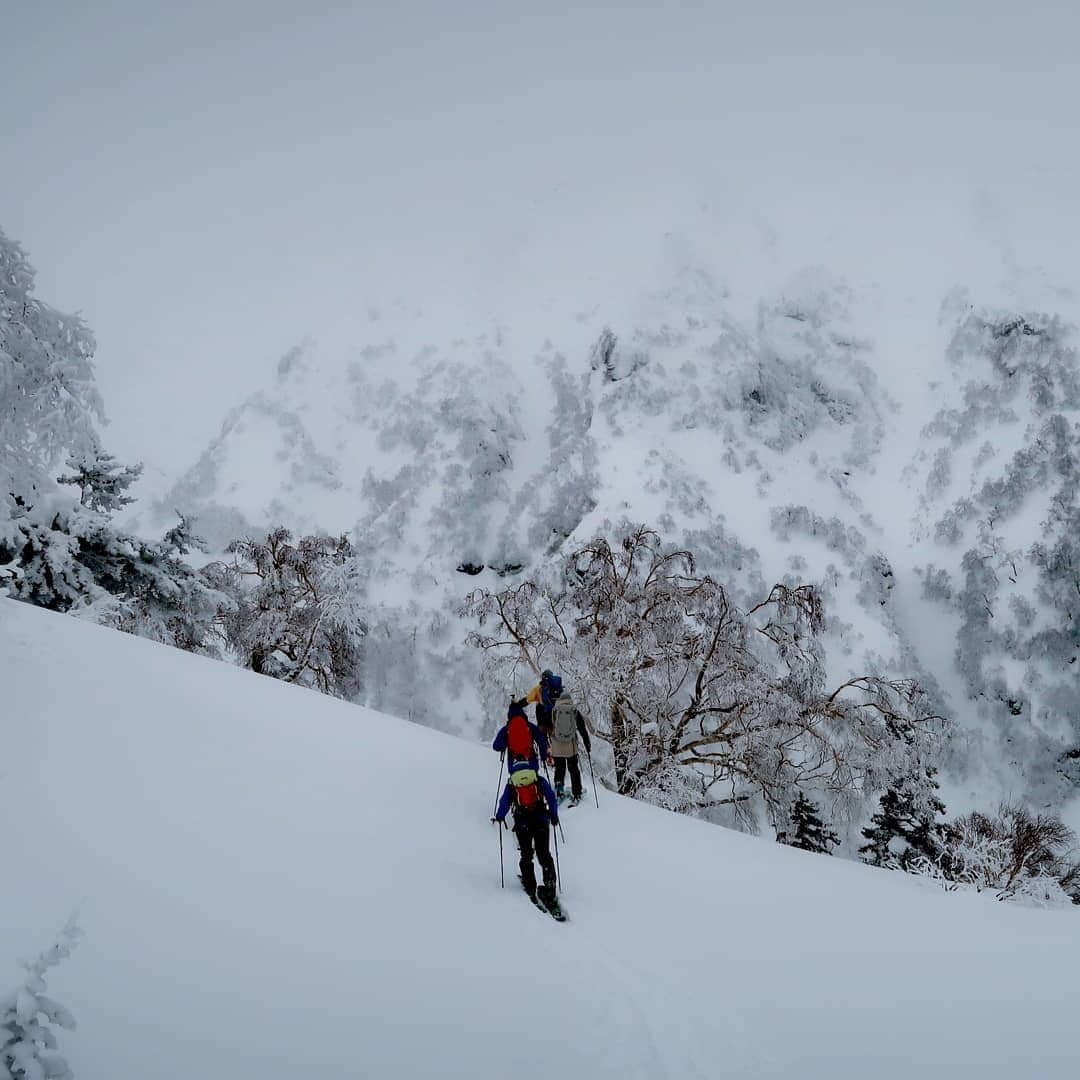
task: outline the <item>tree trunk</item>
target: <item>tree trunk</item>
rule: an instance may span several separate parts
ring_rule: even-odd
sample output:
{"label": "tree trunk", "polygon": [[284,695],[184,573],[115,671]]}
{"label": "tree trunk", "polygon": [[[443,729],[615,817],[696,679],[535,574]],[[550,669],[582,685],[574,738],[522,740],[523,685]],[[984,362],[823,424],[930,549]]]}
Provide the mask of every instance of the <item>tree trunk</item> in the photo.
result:
{"label": "tree trunk", "polygon": [[613,700],[611,704],[611,743],[615,768],[616,788],[620,794],[626,794],[628,776],[627,763],[627,724],[619,703]]}

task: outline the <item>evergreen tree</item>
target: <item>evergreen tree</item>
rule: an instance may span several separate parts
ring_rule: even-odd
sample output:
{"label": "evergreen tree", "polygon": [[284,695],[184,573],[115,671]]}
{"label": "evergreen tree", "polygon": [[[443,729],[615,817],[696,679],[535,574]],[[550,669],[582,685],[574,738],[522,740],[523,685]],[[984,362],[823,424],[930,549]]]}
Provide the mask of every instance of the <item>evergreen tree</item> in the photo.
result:
{"label": "evergreen tree", "polygon": [[0,536],[0,580],[12,597],[55,611],[76,613],[122,630],[191,651],[210,652],[211,631],[220,612],[233,607],[230,598],[207,585],[201,575],[176,555],[175,540],[153,543],[115,530],[103,516],[75,505],[46,515],[27,507],[20,517],[12,519],[10,536]]}
{"label": "evergreen tree", "polygon": [[68,456],[67,467],[73,472],[57,477],[57,483],[78,486],[80,490],[80,505],[94,511],[108,516],[136,500],[124,493],[142,475],[143,467],[141,463],[133,466],[121,466],[113,456],[95,445],[91,451]]}
{"label": "evergreen tree", "polygon": [[922,775],[903,778],[888,788],[879,801],[879,811],[871,818],[871,826],[862,831],[868,843],[858,849],[867,863],[879,866],[898,866],[907,871],[920,857],[935,861],[942,852],[943,826],[937,818],[945,814],[945,805],[934,793],[939,789],[934,768],[926,768]]}
{"label": "evergreen tree", "polygon": [[176,513],[180,520],[173,528],[167,531],[163,538],[162,545],[165,550],[181,555],[189,554],[193,550],[207,553],[209,549],[206,540],[195,534],[192,519],[177,510]]}
{"label": "evergreen tree", "polygon": [[50,1025],[70,1030],[75,1028],[75,1021],[66,1009],[45,995],[44,972],[68,956],[81,935],[81,931],[72,920],[64,928],[52,947],[39,955],[35,960],[24,964],[27,973],[24,982],[6,997],[0,999],[0,1077],[22,1080],[69,1080],[73,1075],[66,1061],[57,1051],[57,1039]]}
{"label": "evergreen tree", "polygon": [[795,832],[790,840],[783,840],[791,846],[816,853],[831,854],[830,846],[840,844],[839,838],[822,820],[818,814],[816,805],[804,793],[800,792],[792,810],[792,824]]}
{"label": "evergreen tree", "polygon": [[[0,232],[0,499],[13,494],[32,502],[51,485],[50,475],[65,453],[90,453],[97,441],[94,423],[104,419],[103,406],[94,381],[93,358],[95,343],[91,333],[78,317],[63,314],[33,296],[35,273],[21,247]],[[0,520],[0,535],[5,523]]]}

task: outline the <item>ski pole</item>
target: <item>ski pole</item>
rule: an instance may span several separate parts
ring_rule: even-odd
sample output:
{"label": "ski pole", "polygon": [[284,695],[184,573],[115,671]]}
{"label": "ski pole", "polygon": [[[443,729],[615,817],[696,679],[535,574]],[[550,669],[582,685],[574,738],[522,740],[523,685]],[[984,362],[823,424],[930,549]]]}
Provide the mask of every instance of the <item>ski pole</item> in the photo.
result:
{"label": "ski pole", "polygon": [[493,814],[497,812],[498,804],[502,788],[502,775],[505,758],[505,751],[500,753],[500,768],[494,806],[493,810]]}
{"label": "ski pole", "polygon": [[503,825],[500,821],[498,824],[499,845],[500,859],[500,880],[501,888],[505,888],[503,853]]}
{"label": "ski pole", "polygon": [[562,881],[559,863],[558,833],[553,830],[555,852],[556,874],[556,882],[557,890],[561,892],[562,891],[561,886]]}
{"label": "ski pole", "polygon": [[595,799],[597,809],[599,808],[597,787],[591,754],[591,749],[587,749],[587,757],[590,769],[590,776],[593,784],[594,794],[594,801]]}

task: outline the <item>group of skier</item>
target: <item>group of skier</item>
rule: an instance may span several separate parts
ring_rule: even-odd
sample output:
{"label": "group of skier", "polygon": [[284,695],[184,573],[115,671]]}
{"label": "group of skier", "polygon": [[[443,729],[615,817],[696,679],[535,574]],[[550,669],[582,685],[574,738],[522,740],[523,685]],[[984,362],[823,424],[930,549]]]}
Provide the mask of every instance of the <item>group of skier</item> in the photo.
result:
{"label": "group of skier", "polygon": [[[557,868],[551,852],[551,829],[559,826],[559,805],[578,806],[584,795],[578,751],[579,743],[591,758],[591,743],[587,723],[569,695],[564,692],[561,677],[545,669],[538,684],[522,699],[510,703],[506,722],[493,739],[492,749],[505,756],[508,777],[491,820],[503,828],[508,814],[513,812],[513,829],[520,851],[519,866],[521,885],[534,903],[560,921],[565,918],[557,897]],[[554,788],[541,771],[541,765],[554,766]],[[538,887],[534,865],[534,854],[542,869],[543,881]],[[526,705],[535,704],[535,722],[527,720]],[[571,780],[569,797],[564,786],[567,772]]]}

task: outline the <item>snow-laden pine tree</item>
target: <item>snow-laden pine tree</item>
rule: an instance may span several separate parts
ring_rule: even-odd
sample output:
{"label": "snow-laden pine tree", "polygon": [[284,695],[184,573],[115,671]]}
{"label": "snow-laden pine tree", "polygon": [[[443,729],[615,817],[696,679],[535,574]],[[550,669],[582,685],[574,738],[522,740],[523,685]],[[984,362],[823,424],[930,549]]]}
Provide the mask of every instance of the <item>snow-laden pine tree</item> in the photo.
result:
{"label": "snow-laden pine tree", "polygon": [[868,864],[911,870],[923,858],[937,863],[943,849],[943,823],[939,820],[945,813],[945,805],[935,793],[939,788],[934,768],[925,768],[900,778],[891,784],[879,800],[879,810],[872,816],[870,826],[862,831],[867,843],[858,849]]}
{"label": "snow-laden pine tree", "polygon": [[75,503],[55,505],[47,517],[30,508],[19,509],[9,523],[9,536],[0,542],[0,577],[10,596],[54,611],[70,612],[114,628],[197,652],[213,652],[210,633],[220,611],[232,605],[228,597],[214,589],[177,555],[175,538],[156,543],[116,531],[106,516]]}
{"label": "snow-laden pine tree", "polygon": [[57,482],[63,485],[72,485],[79,488],[81,506],[109,516],[135,500],[125,492],[141,477],[143,469],[142,463],[132,466],[121,465],[112,455],[95,445],[89,452],[70,455],[67,462],[68,474],[57,477]]}
{"label": "snow-laden pine tree", "polygon": [[73,1030],[77,1027],[74,1018],[64,1007],[46,995],[45,972],[69,956],[83,933],[72,919],[62,930],[53,945],[31,961],[22,963],[26,974],[21,984],[5,997],[0,997],[0,1080],[71,1080],[73,1074],[64,1058],[59,1052],[54,1027]]}
{"label": "snow-laden pine tree", "polygon": [[800,792],[791,810],[791,827],[783,841],[791,846],[815,853],[832,854],[830,848],[840,843],[839,837],[825,823],[819,815],[817,805],[804,794]]}
{"label": "snow-laden pine tree", "polygon": [[[210,626],[229,599],[213,591],[180,557],[192,543],[189,524],[183,520],[159,544],[117,531],[110,518],[133,500],[127,492],[142,472],[142,465],[123,465],[103,449],[94,423],[105,419],[94,380],[92,335],[78,318],[66,316],[32,297],[34,274],[22,249],[0,233],[0,484],[0,588],[12,597],[57,611],[72,612],[136,634],[191,650],[208,651]],[[66,460],[68,473],[55,474],[61,460]],[[77,499],[65,489],[78,488]]]}
{"label": "snow-laden pine tree", "polygon": [[177,511],[178,523],[166,532],[161,543],[165,549],[178,555],[186,555],[193,551],[207,553],[209,549],[206,540],[196,533],[193,521],[190,517]]}
{"label": "snow-laden pine tree", "polygon": [[52,473],[65,454],[92,455],[98,442],[94,422],[104,420],[103,405],[94,381],[93,356],[96,344],[87,326],[76,316],[63,314],[33,296],[35,272],[22,248],[0,231],[0,500],[17,495],[30,504],[53,485]]}

